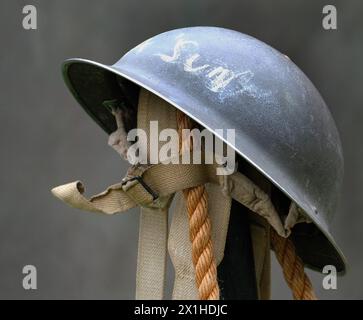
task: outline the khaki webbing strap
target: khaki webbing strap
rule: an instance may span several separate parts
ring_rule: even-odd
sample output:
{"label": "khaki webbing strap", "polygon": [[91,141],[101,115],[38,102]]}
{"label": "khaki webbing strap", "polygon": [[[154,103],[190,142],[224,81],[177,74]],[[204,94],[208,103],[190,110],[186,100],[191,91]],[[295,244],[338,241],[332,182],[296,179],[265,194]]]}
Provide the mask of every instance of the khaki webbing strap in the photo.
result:
{"label": "khaki webbing strap", "polygon": [[[83,195],[84,189],[80,182],[75,182],[55,188],[52,191],[55,196],[74,207],[85,210],[110,214],[121,212],[136,206],[136,202],[140,201],[142,205],[150,208],[152,215],[148,218],[146,213],[142,215],[142,224],[147,231],[140,230],[140,251],[146,253],[150,253],[160,248],[158,255],[145,255],[140,253],[138,266],[138,290],[137,297],[162,297],[163,293],[165,254],[167,228],[165,220],[160,220],[161,218],[165,219],[166,214],[157,216],[160,210],[167,210],[163,201],[177,192],[193,186],[209,183],[218,185],[234,199],[266,219],[279,235],[285,237],[289,235],[289,229],[283,224],[268,195],[241,173],[237,172],[227,177],[216,175],[216,165],[209,165],[157,164],[144,171],[141,177],[143,182],[159,196],[156,201],[138,180],[131,181],[131,186],[128,182],[111,186],[105,191],[87,200]],[[148,264],[158,266],[157,278],[150,280],[152,276],[146,274],[146,268]],[[152,234],[154,230],[158,230],[159,238],[151,240],[149,236],[144,238],[143,234]],[[146,278],[151,282],[151,288],[143,290],[142,286]],[[228,224],[228,219],[220,223],[221,230],[227,230]],[[156,241],[158,248],[152,245],[152,249],[147,249],[149,241]],[[223,241],[216,239],[215,246],[222,248]],[[176,289],[174,296],[179,296],[178,291],[188,294],[187,290]],[[193,291],[189,291],[189,296],[193,296]],[[289,223],[291,228],[291,219],[286,219]],[[213,222],[214,227],[219,224]],[[217,205],[213,204],[212,208]],[[152,281],[156,281],[153,285]]]}
{"label": "khaki webbing strap", "polygon": [[53,195],[72,207],[83,210],[108,214],[114,214],[119,212],[123,212],[136,206],[137,204],[129,197],[123,191],[120,183],[111,186],[101,193],[90,198],[91,199],[86,199],[83,195],[85,189],[83,185],[79,180],[74,182],[56,187],[51,190]]}
{"label": "khaki webbing strap", "polygon": [[[168,215],[168,208],[171,201],[171,197],[163,198],[160,194],[145,194],[145,188],[135,180],[127,184],[124,189],[140,205],[146,204],[148,208],[141,208],[140,213],[139,239],[138,246],[137,272],[136,279],[136,299],[162,299],[164,294],[164,287],[166,266]],[[176,127],[175,110],[168,105],[165,101],[145,90],[141,88],[139,98],[139,103],[137,115],[137,128],[146,132],[148,137],[147,150],[148,159],[150,159],[151,125],[151,121],[157,121],[158,125],[158,136],[163,129]],[[153,182],[143,175],[148,166],[140,166],[128,171],[131,180],[133,176],[143,176],[143,181],[147,180],[147,186]],[[160,142],[158,145],[160,151],[165,142]],[[150,206],[150,197],[155,199]],[[157,177],[157,173],[153,173],[153,177]],[[151,186],[150,187],[152,193],[154,192]]]}
{"label": "khaki webbing strap", "polygon": [[195,281],[195,273],[192,261],[191,250],[191,243],[189,239],[189,227],[188,216],[184,198],[180,192],[176,196],[174,213],[172,219],[168,241],[168,250],[175,272],[175,277],[172,298],[178,300],[194,300],[198,299],[198,292]]}
{"label": "khaki webbing strap", "polygon": [[244,175],[238,172],[237,172],[230,176],[230,181],[231,185],[230,189],[230,193],[233,199],[234,199],[252,211],[258,214],[267,220],[280,236],[287,237],[287,232],[284,227],[282,222],[272,203],[269,196],[259,187]]}
{"label": "khaki webbing strap", "polygon": [[[189,238],[189,228],[188,215],[184,199],[179,192],[176,198],[175,209],[170,229],[168,244],[169,254],[175,270],[175,277],[173,293],[173,299],[179,300],[182,299],[198,299],[198,292],[195,280],[195,270],[192,261],[192,250]],[[232,199],[222,193],[221,186],[213,184],[206,184],[209,207],[209,215],[211,220],[212,230],[212,239],[214,246],[214,254],[217,266],[222,261],[223,257],[228,227],[231,204]]]}
{"label": "khaki webbing strap", "polygon": [[139,234],[137,267],[136,280],[136,300],[159,300],[163,299],[166,268],[166,254],[168,219],[168,208],[160,209],[140,208],[140,217]]}
{"label": "khaki webbing strap", "polygon": [[[221,185],[225,184],[225,177],[216,175],[216,165],[184,164],[158,164],[149,168],[143,173],[142,178],[145,184],[151,188],[160,197],[166,197],[184,189],[203,184],[210,183]],[[84,188],[80,182],[76,182],[58,187],[54,188],[52,191],[55,196],[72,206],[80,209],[105,213],[110,214],[124,211],[136,205],[134,198],[153,201],[147,191],[136,181],[137,187],[127,188],[127,185],[116,184],[110,187],[105,191],[93,197],[89,200],[83,197],[82,193]],[[244,175],[239,172],[235,172],[227,177],[228,185],[228,191],[232,197],[234,199],[266,219],[279,235],[284,237],[288,237],[290,225],[288,229],[283,224],[268,195]],[[286,221],[292,221],[287,218]]]}
{"label": "khaki webbing strap", "polygon": [[[127,175],[128,181],[110,186],[104,191],[87,199],[83,195],[85,188],[81,182],[77,181],[56,187],[52,189],[52,194],[72,207],[88,211],[109,214],[113,214],[125,211],[137,205],[148,205],[154,202],[153,196],[146,190],[138,180],[131,180],[130,175]],[[159,164],[150,167],[140,176],[145,184],[161,198],[167,197],[185,188],[208,182],[212,176],[212,172],[215,172],[215,166],[211,165],[186,165],[182,164],[168,165]]]}

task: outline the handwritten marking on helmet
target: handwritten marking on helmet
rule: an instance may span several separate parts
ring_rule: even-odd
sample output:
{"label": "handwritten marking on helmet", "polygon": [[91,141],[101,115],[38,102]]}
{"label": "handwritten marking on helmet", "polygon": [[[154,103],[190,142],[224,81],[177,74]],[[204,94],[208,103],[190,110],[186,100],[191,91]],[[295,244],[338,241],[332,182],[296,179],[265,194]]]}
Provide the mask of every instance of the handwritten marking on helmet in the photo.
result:
{"label": "handwritten marking on helmet", "polygon": [[218,92],[223,89],[235,78],[235,74],[230,70],[220,66],[215,68],[210,72],[207,75],[208,78],[212,79],[212,80],[210,84],[209,89],[214,92]]}
{"label": "handwritten marking on helmet", "polygon": [[237,74],[230,70],[222,67],[217,67],[207,74],[208,78],[212,79],[210,84],[208,87],[211,91],[215,92],[219,92],[223,90],[231,81],[236,79],[241,86],[239,87],[242,89],[237,90],[236,93],[247,91],[245,85],[251,80],[254,74],[250,70],[238,73]]}
{"label": "handwritten marking on helmet", "polygon": [[155,54],[158,56],[165,62],[167,62],[169,63],[177,61],[181,55],[182,51],[182,50],[186,45],[190,44],[194,46],[195,46],[199,45],[194,41],[192,41],[181,39],[179,39],[176,43],[173,50],[173,55],[171,56],[164,54]]}
{"label": "handwritten marking on helmet", "polygon": [[254,74],[252,71],[248,70],[236,73],[225,65],[219,65],[213,66],[209,64],[203,64],[199,66],[194,65],[201,56],[200,53],[192,52],[186,47],[191,46],[197,49],[199,44],[196,41],[186,40],[179,36],[174,46],[172,55],[169,55],[160,53],[154,54],[160,57],[161,60],[167,63],[173,63],[182,62],[184,72],[199,74],[203,71],[206,79],[207,79],[206,86],[210,91],[217,93],[223,93],[227,86],[233,82],[238,86],[228,93],[228,95],[233,95],[241,93],[250,92],[249,87],[246,87],[247,83],[253,78]]}
{"label": "handwritten marking on helmet", "polygon": [[189,72],[196,72],[201,71],[209,67],[209,65],[207,64],[197,67],[193,67],[193,63],[200,57],[200,54],[196,54],[198,53],[194,54],[190,57],[188,58],[184,64],[184,71]]}

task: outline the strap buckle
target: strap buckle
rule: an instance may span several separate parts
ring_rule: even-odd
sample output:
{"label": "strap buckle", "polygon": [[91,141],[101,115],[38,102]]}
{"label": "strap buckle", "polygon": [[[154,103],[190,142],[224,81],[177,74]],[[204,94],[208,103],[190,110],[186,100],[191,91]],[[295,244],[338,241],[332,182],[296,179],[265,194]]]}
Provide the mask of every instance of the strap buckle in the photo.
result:
{"label": "strap buckle", "polygon": [[[143,176],[134,176],[132,177],[126,177],[122,180],[121,185],[124,191],[127,192],[131,187],[135,185],[136,184],[131,182],[135,182],[135,181],[140,184],[147,193],[152,196],[152,201],[158,200],[159,196],[156,192],[155,193],[152,189],[148,184],[146,184],[142,177]],[[128,186],[126,185],[129,184]]]}
{"label": "strap buckle", "polygon": [[150,185],[145,182],[144,178],[144,173],[152,167],[152,165],[137,165],[129,168],[128,172],[126,176],[121,182],[121,186],[124,192],[136,203],[142,207],[153,209],[164,209],[169,207],[174,194],[160,195],[156,192],[153,189]]}

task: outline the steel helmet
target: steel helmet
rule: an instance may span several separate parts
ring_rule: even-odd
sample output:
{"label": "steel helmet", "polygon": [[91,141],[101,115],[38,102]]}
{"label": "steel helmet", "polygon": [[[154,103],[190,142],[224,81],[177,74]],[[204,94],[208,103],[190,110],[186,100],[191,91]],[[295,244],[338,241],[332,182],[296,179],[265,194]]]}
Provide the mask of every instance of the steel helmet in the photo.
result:
{"label": "steel helmet", "polygon": [[[236,138],[234,148],[239,155],[268,178],[273,184],[298,205],[314,223],[297,235],[292,235],[299,254],[307,266],[318,269],[328,264],[334,265],[340,273],[345,271],[345,259],[330,233],[329,226],[334,213],[343,178],[343,157],[339,135],[332,116],[318,91],[302,71],[288,58],[268,45],[254,38],[232,30],[213,27],[192,27],[165,32],[147,40],[128,52],[117,62],[111,66],[83,59],[69,59],[63,65],[63,73],[66,84],[80,104],[93,119],[109,134],[117,129],[113,114],[103,105],[104,100],[120,99],[126,107],[137,109],[138,90],[143,87],[182,111],[218,136],[215,129],[235,128]],[[128,123],[129,129],[134,124]]]}

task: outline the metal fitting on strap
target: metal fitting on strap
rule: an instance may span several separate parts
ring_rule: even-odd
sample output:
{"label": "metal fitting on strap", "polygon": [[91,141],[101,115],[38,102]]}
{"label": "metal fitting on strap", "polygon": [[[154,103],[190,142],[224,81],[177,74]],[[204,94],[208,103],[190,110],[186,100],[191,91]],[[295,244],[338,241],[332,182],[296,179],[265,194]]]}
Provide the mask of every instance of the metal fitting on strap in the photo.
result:
{"label": "metal fitting on strap", "polygon": [[139,205],[146,208],[155,209],[162,209],[168,207],[174,195],[163,196],[165,197],[160,197],[157,192],[156,192],[144,181],[143,176],[144,172],[148,170],[152,166],[144,166],[138,165],[133,167],[129,168],[127,176],[122,180],[121,185],[124,192],[133,200]]}
{"label": "metal fitting on strap", "polygon": [[127,193],[129,189],[133,187],[137,183],[141,185],[144,189],[145,191],[149,193],[152,198],[153,202],[154,201],[159,198],[158,194],[151,189],[151,187],[146,184],[142,177],[143,176],[136,176],[132,177],[126,177],[122,180],[121,184],[124,191],[125,192]]}

